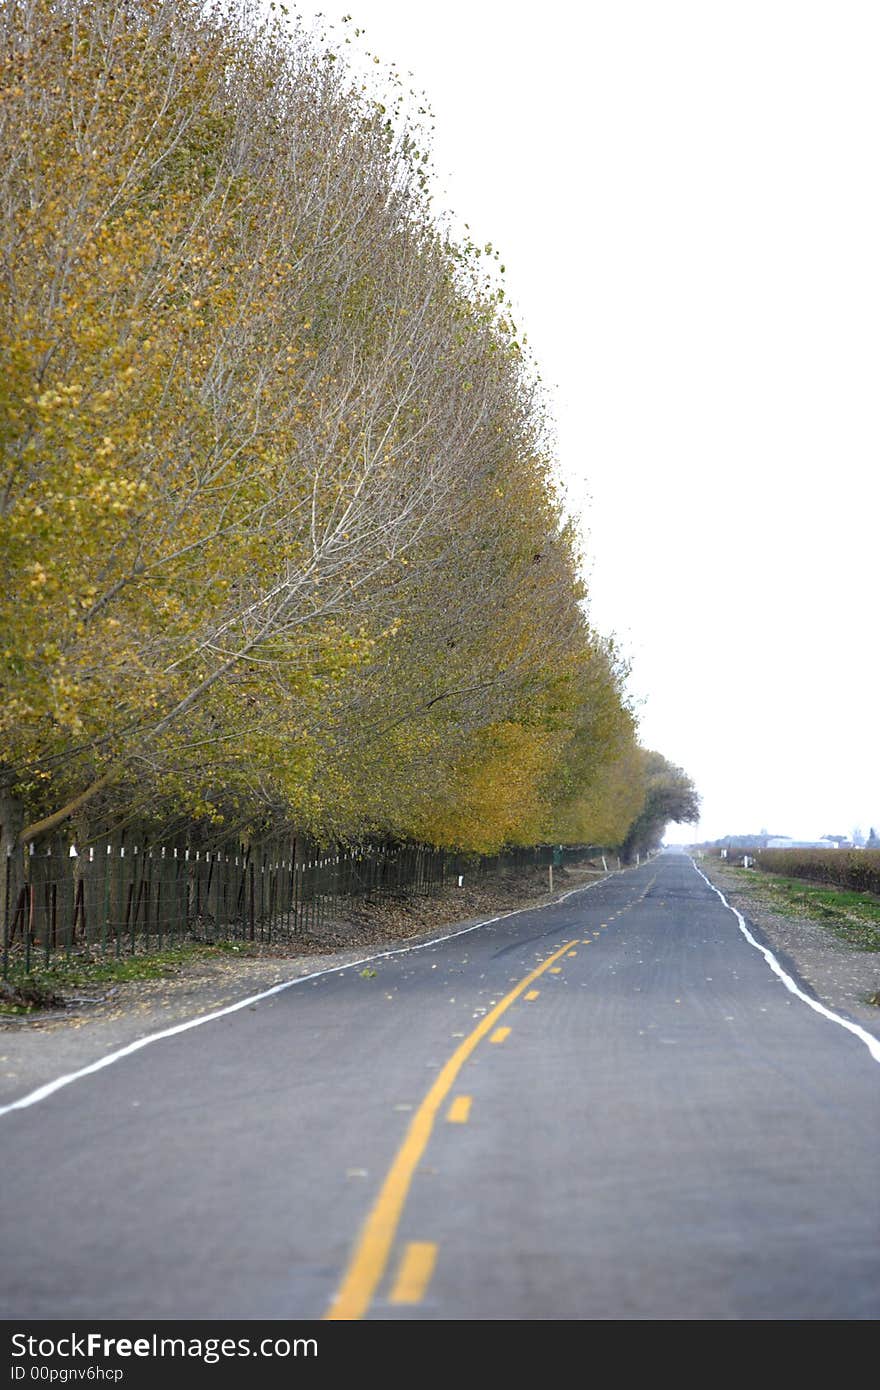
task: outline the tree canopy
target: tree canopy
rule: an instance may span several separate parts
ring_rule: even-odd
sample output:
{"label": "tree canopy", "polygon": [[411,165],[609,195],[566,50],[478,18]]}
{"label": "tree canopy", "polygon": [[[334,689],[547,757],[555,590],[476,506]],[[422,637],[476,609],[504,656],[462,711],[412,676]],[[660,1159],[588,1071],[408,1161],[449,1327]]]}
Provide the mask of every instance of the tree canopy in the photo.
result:
{"label": "tree canopy", "polygon": [[544,839],[615,844],[661,800],[655,765],[639,750],[617,651],[590,627],[575,536],[558,500],[542,396],[483,248],[459,245],[432,214],[424,142],[305,31],[246,5],[208,7],[193,0],[8,0],[2,15],[3,99],[0,117],[0,255],[2,262],[0,437],[4,470],[0,498],[3,782],[25,807],[24,840],[85,809],[96,817],[188,815],[239,826],[286,822],[323,839],[385,834],[484,851]]}
{"label": "tree canopy", "polygon": [[623,843],[624,856],[628,859],[654,850],[659,846],[668,822],[689,823],[698,821],[700,808],[699,797],[691,780],[682,769],[670,763],[659,752],[641,751],[645,790],[642,808],[630,827]]}

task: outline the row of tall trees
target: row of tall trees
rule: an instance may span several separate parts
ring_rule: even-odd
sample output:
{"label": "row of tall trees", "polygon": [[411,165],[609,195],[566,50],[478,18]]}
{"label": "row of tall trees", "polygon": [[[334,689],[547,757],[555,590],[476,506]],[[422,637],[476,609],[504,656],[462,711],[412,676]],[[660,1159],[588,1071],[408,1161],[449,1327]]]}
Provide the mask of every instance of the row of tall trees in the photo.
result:
{"label": "row of tall trees", "polygon": [[0,252],[3,274],[0,485],[3,820],[26,842],[76,815],[96,825],[131,817],[204,817],[239,827],[286,822],[325,840],[379,833],[478,850],[548,839],[620,844],[644,809],[653,766],[639,747],[616,650],[588,624],[576,544],[555,492],[544,407],[503,298],[477,249],[456,244],[432,213],[424,155],[416,136],[309,34],[234,5],[206,6],[199,0],[7,0],[1,13]]}

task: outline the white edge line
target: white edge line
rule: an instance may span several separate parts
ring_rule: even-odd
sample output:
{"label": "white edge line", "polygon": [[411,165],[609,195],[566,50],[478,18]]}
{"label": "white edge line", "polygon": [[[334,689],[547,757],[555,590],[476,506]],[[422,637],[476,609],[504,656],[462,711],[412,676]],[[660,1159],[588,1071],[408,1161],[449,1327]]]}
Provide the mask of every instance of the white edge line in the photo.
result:
{"label": "white edge line", "polygon": [[[502,913],[451,933],[411,946],[391,949],[340,965],[326,968],[282,982],[266,990],[238,1001],[223,1008],[149,1035],[112,1052],[85,1067],[47,1083],[17,1100],[0,1107],[0,1117],[16,1110],[29,1108],[75,1081],[97,1072],[153,1043],[185,1032],[250,1006],[290,988],[333,973],[339,973],[373,961],[420,950],[471,932],[511,916],[538,909],[541,905],[537,904]],[[620,871],[611,871],[607,876],[569,891],[544,906],[552,906],[556,902],[561,902],[579,892],[588,891]]]}
{"label": "white edge line", "polygon": [[806,994],[786,972],[772,952],[756,940],[749,930],[743,917],[738,910],[729,903],[724,895],[691,860],[694,868],[712,890],[718,895],[725,907],[735,915],[740,929],[748,942],[763,955],[773,971],[782,981],[787,989],[816,1012],[852,1033],[865,1043],[873,1059],[880,1064],[880,1040],[859,1025],[850,1021],[830,1010],[818,1001]]}

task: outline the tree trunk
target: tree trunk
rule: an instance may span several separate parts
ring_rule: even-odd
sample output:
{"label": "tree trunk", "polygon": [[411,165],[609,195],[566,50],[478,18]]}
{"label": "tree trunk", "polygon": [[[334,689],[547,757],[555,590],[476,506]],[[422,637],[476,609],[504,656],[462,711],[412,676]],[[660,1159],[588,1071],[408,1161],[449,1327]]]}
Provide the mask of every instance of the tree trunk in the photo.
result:
{"label": "tree trunk", "polygon": [[24,822],[24,809],[20,800],[5,789],[0,789],[0,911],[3,915],[3,930],[8,932],[18,898],[25,881],[24,856],[19,838]]}
{"label": "tree trunk", "polygon": [[18,837],[19,843],[23,845],[44,835],[55,829],[82,807],[107,785],[112,777],[109,772],[101,776],[90,786],[57,811],[50,815],[21,829]]}

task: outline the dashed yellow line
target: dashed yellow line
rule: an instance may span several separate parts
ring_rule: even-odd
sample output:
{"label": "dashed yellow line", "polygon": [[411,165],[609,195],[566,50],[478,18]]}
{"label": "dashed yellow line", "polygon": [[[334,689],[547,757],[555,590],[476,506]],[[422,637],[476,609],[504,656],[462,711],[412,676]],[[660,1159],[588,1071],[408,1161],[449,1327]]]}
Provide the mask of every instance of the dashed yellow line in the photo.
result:
{"label": "dashed yellow line", "polygon": [[511,1031],[510,1027],[503,1026],[496,1029],[490,1038],[490,1042],[496,1044],[504,1042],[509,1035]]}
{"label": "dashed yellow line", "polygon": [[576,950],[572,950],[568,952],[567,951],[567,956],[570,957],[575,957],[577,953]]}
{"label": "dashed yellow line", "polygon": [[530,990],[524,995],[524,999],[528,1001],[533,1001],[539,997],[539,990]]}
{"label": "dashed yellow line", "polygon": [[447,1121],[455,1123],[466,1123],[469,1118],[470,1111],[472,1103],[472,1097],[463,1095],[459,1095],[453,1101],[447,1113]]}
{"label": "dashed yellow line", "polygon": [[554,974],[561,973],[561,967],[553,967],[549,973]]}
{"label": "dashed yellow line", "polygon": [[507,1009],[547,970],[576,943],[569,940],[513,988],[477,1025],[446,1062],[413,1117],[403,1142],[393,1162],[355,1248],[340,1288],[325,1316],[325,1320],[356,1320],[364,1316],[384,1274],[413,1176],[430,1138],[436,1116],[463,1066],[483,1038],[487,1036]]}
{"label": "dashed yellow line", "polygon": [[435,1266],[437,1254],[437,1244],[428,1242],[411,1242],[406,1246],[390,1297],[391,1304],[416,1304],[422,1300]]}

